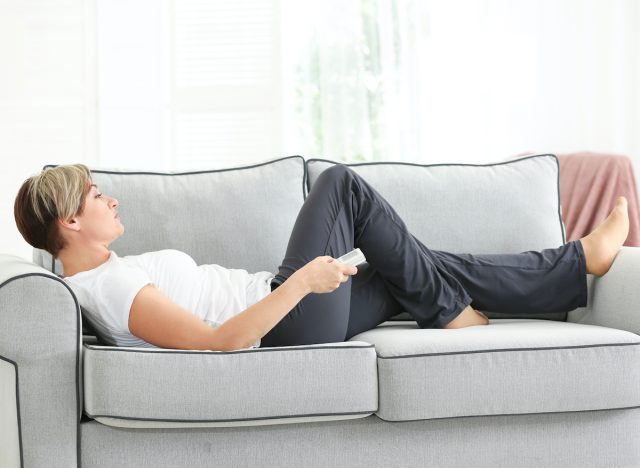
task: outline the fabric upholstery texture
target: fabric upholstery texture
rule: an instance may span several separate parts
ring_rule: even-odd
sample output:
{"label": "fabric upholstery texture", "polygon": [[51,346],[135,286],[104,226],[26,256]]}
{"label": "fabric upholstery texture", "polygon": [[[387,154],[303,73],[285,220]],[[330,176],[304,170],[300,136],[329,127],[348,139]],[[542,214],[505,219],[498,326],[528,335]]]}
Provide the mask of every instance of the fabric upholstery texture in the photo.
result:
{"label": "fabric upholstery texture", "polygon": [[349,467],[526,468],[576,468],[637,467],[640,459],[640,446],[637,442],[640,423],[640,408],[631,410],[593,411],[526,415],[453,418],[396,423],[382,421],[374,415],[356,420],[271,426],[201,429],[180,429],[160,431],[152,429],[126,430],[110,427],[93,421],[82,424],[82,467],[118,468],[125,466],[150,466],[164,468],[183,466],[196,467],[279,467],[284,468]]}
{"label": "fabric upholstery texture", "polygon": [[0,357],[0,439],[2,441],[2,450],[0,450],[0,466],[5,467],[16,466],[20,466],[20,442],[18,414],[16,364],[4,358]]}
{"label": "fabric upholstery texture", "polygon": [[79,423],[82,410],[82,376],[80,366],[80,310],[72,292],[64,282],[44,269],[17,256],[0,254],[0,356],[15,363],[18,380],[19,422],[23,466],[52,466],[52,460],[65,461],[58,464],[70,466],[75,463],[79,453]]}
{"label": "fabric upholstery texture", "polygon": [[379,390],[380,405],[376,415],[388,421],[399,421],[466,416],[539,413],[640,407],[640,368],[636,365],[640,360],[640,336],[629,332],[602,327],[543,320],[494,319],[489,326],[477,326],[454,330],[420,329],[416,325],[402,322],[388,322],[376,328],[357,335],[351,339],[374,343],[378,356]]}
{"label": "fabric upholstery texture", "polygon": [[578,308],[568,313],[568,321],[581,324],[597,325],[610,328],[624,330],[640,335],[640,287],[640,248],[623,246],[616,256],[610,270],[602,277],[587,276],[588,300],[587,307]]}
{"label": "fabric upholstery texture", "polygon": [[126,425],[127,420],[136,421],[136,427],[163,427],[162,422],[174,428],[176,423],[202,425],[249,425],[298,418],[340,419],[344,417],[365,417],[376,411],[378,406],[378,384],[375,349],[371,344],[351,341],[342,343],[244,350],[230,352],[204,351],[151,350],[136,348],[84,345],[85,411],[90,417],[114,425]]}

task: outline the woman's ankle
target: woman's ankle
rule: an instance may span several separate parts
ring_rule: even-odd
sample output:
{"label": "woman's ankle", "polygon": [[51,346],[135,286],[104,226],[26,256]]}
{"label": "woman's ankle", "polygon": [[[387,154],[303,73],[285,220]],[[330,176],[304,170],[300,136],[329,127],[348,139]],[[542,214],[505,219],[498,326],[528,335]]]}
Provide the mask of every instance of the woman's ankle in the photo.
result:
{"label": "woman's ankle", "polygon": [[443,327],[446,329],[450,329],[463,328],[471,326],[480,325],[488,325],[489,321],[484,315],[478,312],[469,305],[468,305],[450,322]]}

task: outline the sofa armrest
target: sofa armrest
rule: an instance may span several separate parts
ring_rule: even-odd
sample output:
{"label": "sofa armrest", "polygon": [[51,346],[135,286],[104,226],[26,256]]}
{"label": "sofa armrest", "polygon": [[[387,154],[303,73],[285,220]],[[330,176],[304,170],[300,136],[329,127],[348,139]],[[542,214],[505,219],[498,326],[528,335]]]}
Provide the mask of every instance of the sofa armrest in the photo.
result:
{"label": "sofa armrest", "polygon": [[16,436],[0,439],[0,452],[18,454],[22,466],[79,466],[79,423],[82,413],[81,362],[81,322],[80,309],[74,294],[65,282],[50,272],[22,258],[12,255],[0,254],[0,358],[6,375],[16,376],[10,383],[2,385],[5,413],[12,416],[0,421],[0,432]]}
{"label": "sofa armrest", "polygon": [[578,308],[573,311],[569,312],[567,321],[584,324],[589,324],[624,330],[640,335],[640,247],[629,247],[623,246],[617,255],[609,271],[601,277],[587,275],[588,282],[588,303],[586,307]]}

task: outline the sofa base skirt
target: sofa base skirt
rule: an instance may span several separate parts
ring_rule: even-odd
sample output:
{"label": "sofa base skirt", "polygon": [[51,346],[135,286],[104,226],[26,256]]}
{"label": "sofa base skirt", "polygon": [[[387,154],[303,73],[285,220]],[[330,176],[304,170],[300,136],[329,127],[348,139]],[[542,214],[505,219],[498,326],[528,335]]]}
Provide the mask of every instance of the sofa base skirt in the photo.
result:
{"label": "sofa base skirt", "polygon": [[402,422],[387,422],[375,416],[351,420],[249,427],[170,429],[134,429],[110,427],[94,421],[81,422],[81,459],[83,468],[98,467],[145,466],[164,467],[190,466],[207,467],[212,466],[311,467],[361,466],[492,467],[635,467],[640,466],[640,408],[631,409],[519,415],[468,417]]}

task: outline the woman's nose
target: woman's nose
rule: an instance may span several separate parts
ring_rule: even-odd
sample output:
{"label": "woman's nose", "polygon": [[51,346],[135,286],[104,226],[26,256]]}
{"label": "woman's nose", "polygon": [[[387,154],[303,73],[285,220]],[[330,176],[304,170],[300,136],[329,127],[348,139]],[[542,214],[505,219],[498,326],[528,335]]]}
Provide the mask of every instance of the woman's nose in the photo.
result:
{"label": "woman's nose", "polygon": [[117,207],[119,204],[118,200],[113,197],[111,197],[111,204],[113,207]]}

